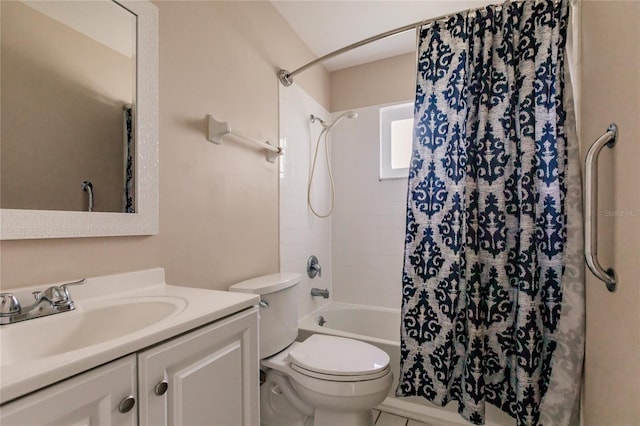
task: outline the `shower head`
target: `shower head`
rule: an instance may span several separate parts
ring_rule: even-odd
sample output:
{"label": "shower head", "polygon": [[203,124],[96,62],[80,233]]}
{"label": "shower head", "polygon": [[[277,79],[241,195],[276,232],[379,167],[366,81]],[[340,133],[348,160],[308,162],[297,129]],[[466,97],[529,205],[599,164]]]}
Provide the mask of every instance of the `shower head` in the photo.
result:
{"label": "shower head", "polygon": [[353,111],[347,111],[339,116],[339,117],[328,126],[326,127],[328,131],[329,130],[339,123],[342,119],[346,117],[350,119],[354,119],[358,117],[357,113]]}
{"label": "shower head", "polygon": [[336,120],[329,124],[328,124],[318,116],[312,115],[310,117],[312,124],[316,121],[320,122],[323,127],[325,131],[329,131],[340,121],[346,117],[350,119],[354,119],[358,117],[357,113],[353,111],[347,111],[339,116]]}

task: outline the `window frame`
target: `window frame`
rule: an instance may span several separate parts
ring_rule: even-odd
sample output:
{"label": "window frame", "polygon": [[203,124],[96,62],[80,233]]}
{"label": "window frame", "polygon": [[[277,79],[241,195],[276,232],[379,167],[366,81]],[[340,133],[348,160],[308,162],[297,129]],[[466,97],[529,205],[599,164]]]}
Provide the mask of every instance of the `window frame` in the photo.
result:
{"label": "window frame", "polygon": [[405,168],[391,168],[391,123],[395,121],[410,119],[414,119],[413,107],[414,108],[413,102],[408,102],[379,108],[380,120],[380,155],[379,180],[394,179],[403,179],[408,177],[409,173],[409,167]]}

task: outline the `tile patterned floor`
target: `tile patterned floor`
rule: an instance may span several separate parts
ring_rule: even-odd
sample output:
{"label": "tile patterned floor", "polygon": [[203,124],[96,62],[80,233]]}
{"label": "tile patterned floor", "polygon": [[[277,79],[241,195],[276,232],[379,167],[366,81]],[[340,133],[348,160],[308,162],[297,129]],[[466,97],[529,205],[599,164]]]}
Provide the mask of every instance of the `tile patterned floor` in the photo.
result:
{"label": "tile patterned floor", "polygon": [[373,410],[374,425],[379,426],[434,426],[434,425],[417,421],[389,413],[376,410]]}

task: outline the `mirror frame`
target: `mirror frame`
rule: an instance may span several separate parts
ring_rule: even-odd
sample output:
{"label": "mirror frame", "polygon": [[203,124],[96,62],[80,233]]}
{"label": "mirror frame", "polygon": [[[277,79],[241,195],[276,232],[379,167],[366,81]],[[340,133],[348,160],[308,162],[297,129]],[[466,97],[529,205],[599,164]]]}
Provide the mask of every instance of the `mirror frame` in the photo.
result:
{"label": "mirror frame", "polygon": [[136,80],[137,98],[135,135],[136,139],[136,192],[135,213],[118,213],[40,210],[0,209],[0,240],[63,238],[145,235],[154,235],[159,233],[159,166],[158,143],[158,8],[149,1],[131,0],[112,0],[137,16],[137,34]]}

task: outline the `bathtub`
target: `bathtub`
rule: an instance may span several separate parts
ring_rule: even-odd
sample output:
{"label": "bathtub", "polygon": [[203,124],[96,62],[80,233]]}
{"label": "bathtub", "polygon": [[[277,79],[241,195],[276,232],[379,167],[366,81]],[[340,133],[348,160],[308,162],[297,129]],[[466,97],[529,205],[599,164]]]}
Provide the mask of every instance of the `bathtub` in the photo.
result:
{"label": "bathtub", "polygon": [[[400,328],[400,310],[396,309],[332,302],[312,314],[300,320],[298,340],[302,341],[313,334],[327,334],[358,339],[374,345],[385,351],[389,356],[395,383],[390,390],[389,395],[378,408],[385,411],[397,414],[437,426],[447,426],[470,425],[457,412],[457,403],[453,402],[444,407],[438,407],[419,397],[395,397],[395,390],[399,376],[400,356],[399,332]],[[515,420],[491,405],[487,404],[486,409],[486,426],[511,426],[515,424]],[[318,325],[320,316],[325,322],[323,326]]]}

